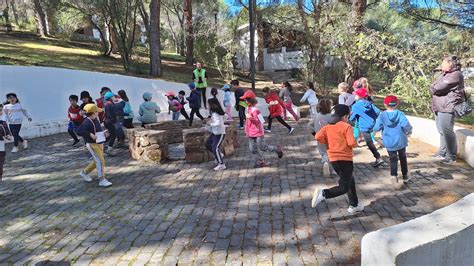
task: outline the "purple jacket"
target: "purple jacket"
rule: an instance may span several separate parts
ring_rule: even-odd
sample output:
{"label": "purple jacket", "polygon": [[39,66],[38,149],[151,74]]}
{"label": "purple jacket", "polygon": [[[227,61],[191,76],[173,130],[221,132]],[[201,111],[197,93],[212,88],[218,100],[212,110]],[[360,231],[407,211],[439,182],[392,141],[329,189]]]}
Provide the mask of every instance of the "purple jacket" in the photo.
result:
{"label": "purple jacket", "polygon": [[436,80],[430,87],[430,91],[432,96],[432,108],[433,112],[439,112],[452,113],[454,106],[462,102],[464,97],[464,79],[462,73],[459,69],[454,69],[453,71],[444,73],[439,77]]}

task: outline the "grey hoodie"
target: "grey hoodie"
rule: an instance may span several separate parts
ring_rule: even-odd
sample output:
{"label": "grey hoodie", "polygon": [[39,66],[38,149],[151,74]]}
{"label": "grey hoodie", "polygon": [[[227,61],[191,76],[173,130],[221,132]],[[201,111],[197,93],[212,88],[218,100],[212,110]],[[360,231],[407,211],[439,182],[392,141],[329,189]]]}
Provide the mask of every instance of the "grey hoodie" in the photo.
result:
{"label": "grey hoodie", "polygon": [[143,123],[156,123],[157,121],[157,116],[156,114],[161,112],[161,110],[159,106],[154,102],[150,101],[146,101],[140,105],[139,110],[139,115],[138,120],[142,122]]}

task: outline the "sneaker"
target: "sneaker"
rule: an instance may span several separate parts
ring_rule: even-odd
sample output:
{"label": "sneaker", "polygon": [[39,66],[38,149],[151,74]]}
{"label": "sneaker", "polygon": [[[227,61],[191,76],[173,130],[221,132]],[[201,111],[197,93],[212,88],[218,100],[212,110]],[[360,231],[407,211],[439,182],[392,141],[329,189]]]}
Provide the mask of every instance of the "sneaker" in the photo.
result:
{"label": "sneaker", "polygon": [[328,178],[330,175],[330,167],[328,162],[324,162],[323,165],[323,177]]}
{"label": "sneaker", "polygon": [[290,128],[292,129],[289,129],[288,134],[290,134],[290,135],[294,132],[294,128]]}
{"label": "sneaker", "polygon": [[104,178],[105,179],[100,180],[99,185],[101,187],[108,187],[112,185],[112,183],[108,181],[108,180]]}
{"label": "sneaker", "polygon": [[242,126],[238,125],[236,128],[239,130],[243,130],[245,128]]}
{"label": "sneaker", "polygon": [[360,212],[364,210],[364,206],[360,205],[359,205],[355,207],[351,206],[350,205],[347,211],[351,214],[354,214]]}
{"label": "sneaker", "polygon": [[438,160],[442,160],[446,158],[445,157],[437,153],[429,157],[432,159]]}
{"label": "sneaker", "polygon": [[83,171],[82,172],[81,170],[80,175],[86,182],[91,182],[92,180],[92,178]]}
{"label": "sneaker", "polygon": [[80,141],[79,140],[75,140],[72,145],[72,146],[76,146]]}
{"label": "sneaker", "polygon": [[404,183],[400,180],[399,180],[398,176],[392,176],[391,175],[390,180],[392,184],[395,189],[400,189],[402,188]]}
{"label": "sneaker", "polygon": [[278,158],[282,158],[283,156],[282,146],[281,145],[277,145],[277,149],[276,153],[277,151]]}
{"label": "sneaker", "polygon": [[219,171],[224,170],[226,169],[226,165],[224,164],[221,164],[217,165],[214,169],[215,171]]}
{"label": "sneaker", "polygon": [[371,164],[373,167],[377,167],[381,166],[384,162],[382,158],[377,158],[375,162]]}
{"label": "sneaker", "polygon": [[23,149],[27,149],[28,147],[28,141],[26,140],[25,139],[22,143]]}
{"label": "sneaker", "polygon": [[407,176],[403,176],[403,183],[406,185],[413,180],[412,179],[412,178]]}
{"label": "sneaker", "polygon": [[323,195],[323,189],[321,187],[317,187],[314,191],[311,203],[311,207],[314,208],[320,203],[325,200],[325,197]]}
{"label": "sneaker", "polygon": [[105,149],[105,153],[110,156],[114,156],[115,154],[114,148],[110,146],[107,146]]}
{"label": "sneaker", "polygon": [[256,168],[260,168],[269,166],[270,164],[264,160],[260,160],[262,161],[258,161],[255,166]]}
{"label": "sneaker", "polygon": [[15,153],[16,153],[20,150],[19,149],[18,147],[13,147],[12,151],[10,152]]}
{"label": "sneaker", "polygon": [[272,132],[271,129],[267,128],[264,128],[264,131],[267,133],[271,133]]}
{"label": "sneaker", "polygon": [[448,159],[449,158],[445,158],[440,162],[443,164],[448,165],[452,165],[456,163],[456,160]]}

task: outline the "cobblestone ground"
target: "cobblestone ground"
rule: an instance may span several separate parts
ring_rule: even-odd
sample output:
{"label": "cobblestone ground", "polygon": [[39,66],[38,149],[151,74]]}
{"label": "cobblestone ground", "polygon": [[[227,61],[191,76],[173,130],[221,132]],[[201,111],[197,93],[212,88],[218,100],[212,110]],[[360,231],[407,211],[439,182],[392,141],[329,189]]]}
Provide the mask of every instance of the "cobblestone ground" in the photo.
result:
{"label": "cobblestone ground", "polygon": [[347,214],[347,197],[328,200],[316,209],[310,208],[311,194],[315,185],[321,184],[334,185],[337,179],[323,179],[314,140],[307,133],[303,121],[292,136],[285,135],[280,125],[275,125],[276,131],[267,135],[267,143],[283,143],[286,149],[285,158],[278,160],[274,154],[269,155],[271,168],[254,169],[245,138],[239,137],[240,148],[235,156],[226,158],[228,170],[223,172],[212,172],[213,163],[194,165],[178,162],[161,165],[141,165],[131,160],[125,149],[122,155],[107,159],[108,178],[115,185],[105,189],[98,187],[96,182],[87,184],[77,174],[89,161],[89,156],[83,147],[72,148],[66,134],[30,140],[31,148],[15,155],[8,153],[4,178],[0,186],[0,261],[5,263],[32,264],[54,261],[81,265],[208,264],[276,264],[281,265],[316,264],[327,265],[360,263],[360,239],[366,233],[415,218],[447,205],[474,191],[473,171],[464,164],[447,167],[429,160],[428,155],[434,151],[428,145],[412,142],[409,148],[409,165],[414,182],[405,189],[398,191],[392,188],[388,179],[388,168],[374,169],[368,164],[373,160],[365,147],[355,150],[355,175],[360,200],[366,207],[364,212],[356,215]]}

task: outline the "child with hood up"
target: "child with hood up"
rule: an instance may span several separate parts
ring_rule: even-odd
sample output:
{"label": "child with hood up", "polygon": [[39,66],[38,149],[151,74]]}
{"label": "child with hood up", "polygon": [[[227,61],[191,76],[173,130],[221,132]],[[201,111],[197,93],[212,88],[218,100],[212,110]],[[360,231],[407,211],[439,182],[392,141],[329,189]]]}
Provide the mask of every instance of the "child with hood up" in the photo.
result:
{"label": "child with hood up", "polygon": [[142,122],[143,127],[147,124],[157,123],[157,114],[161,112],[161,111],[160,107],[154,102],[150,100],[152,100],[152,94],[149,92],[145,92],[143,95],[144,103],[141,104],[139,108],[139,115],[138,120]]}

